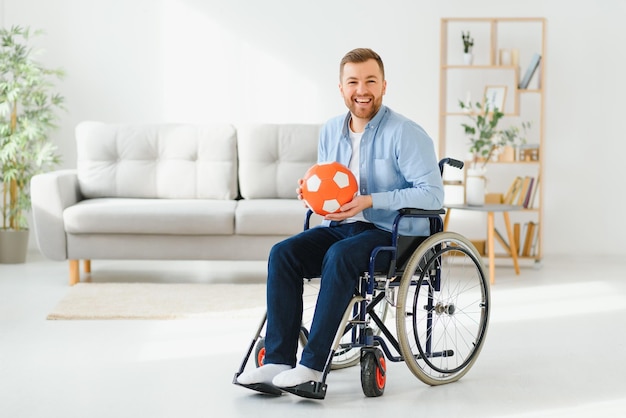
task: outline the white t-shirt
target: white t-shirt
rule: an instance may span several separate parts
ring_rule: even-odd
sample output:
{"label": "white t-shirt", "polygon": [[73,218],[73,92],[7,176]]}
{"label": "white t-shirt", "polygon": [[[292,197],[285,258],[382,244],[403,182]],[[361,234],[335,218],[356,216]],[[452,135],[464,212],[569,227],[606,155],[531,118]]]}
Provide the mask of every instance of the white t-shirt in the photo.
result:
{"label": "white t-shirt", "polygon": [[[355,133],[350,128],[349,133],[352,145],[352,154],[348,169],[349,168],[356,178],[358,187],[358,190],[360,190],[360,172],[359,168],[360,164],[360,144],[363,132],[359,133]],[[345,220],[345,222],[355,222],[359,221],[364,222],[368,222],[364,217],[362,212],[359,212],[358,214]],[[360,192],[356,193],[360,195]]]}

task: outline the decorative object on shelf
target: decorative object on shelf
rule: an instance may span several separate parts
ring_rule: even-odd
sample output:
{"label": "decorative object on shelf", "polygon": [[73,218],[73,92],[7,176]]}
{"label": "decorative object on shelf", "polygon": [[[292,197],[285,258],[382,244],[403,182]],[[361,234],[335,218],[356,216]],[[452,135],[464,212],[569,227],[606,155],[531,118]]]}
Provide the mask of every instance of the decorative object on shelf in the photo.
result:
{"label": "decorative object on shelf", "polygon": [[497,109],[504,112],[504,108],[506,95],[507,91],[507,86],[486,86],[484,95],[485,99],[485,107],[491,109]]}
{"label": "decorative object on shelf", "polygon": [[519,89],[527,89],[529,84],[539,65],[541,60],[541,54],[535,53],[532,58],[526,72],[519,85]]}
{"label": "decorative object on shelf", "polygon": [[508,66],[512,65],[511,55],[511,51],[508,49],[502,48],[500,49],[499,50],[499,65],[504,66]]}
{"label": "decorative object on shelf", "polygon": [[[61,78],[64,72],[59,69],[49,69],[34,60],[35,53],[28,43],[31,37],[30,29],[14,26],[10,29],[0,28],[0,108],[0,184],[2,184],[2,200],[0,204],[2,215],[0,257],[0,263],[25,263],[29,231],[25,214],[31,207],[29,186],[32,176],[56,165],[61,161],[54,143],[49,140],[49,132],[54,128],[57,117],[55,110],[63,107],[64,98],[60,94],[53,92],[53,78]],[[31,35],[41,35],[40,30]]]}
{"label": "decorative object on shelf", "polygon": [[465,65],[471,65],[473,61],[473,57],[472,50],[474,43],[474,39],[470,35],[469,31],[466,33],[462,31],[462,35],[464,55],[464,61]]}
{"label": "decorative object on shelf", "polygon": [[506,145],[502,147],[501,148],[498,153],[498,159],[496,159],[500,162],[514,162],[516,159],[516,148],[510,145]]}
{"label": "decorative object on shelf", "polygon": [[519,64],[519,51],[517,48],[513,48],[510,50],[511,58],[511,63],[510,65],[517,67]]}
{"label": "decorative object on shelf", "polygon": [[522,144],[519,148],[519,154],[518,161],[539,161],[539,144]]}
{"label": "decorative object on shelf", "polygon": [[486,186],[486,168],[483,166],[479,167],[467,168],[465,190],[465,200],[468,205],[477,206],[481,206],[485,204]]}
{"label": "decorative object on shelf", "polygon": [[508,49],[504,48],[500,48],[498,52],[499,52],[499,56],[498,63],[501,66],[519,66],[519,50],[515,48]]}

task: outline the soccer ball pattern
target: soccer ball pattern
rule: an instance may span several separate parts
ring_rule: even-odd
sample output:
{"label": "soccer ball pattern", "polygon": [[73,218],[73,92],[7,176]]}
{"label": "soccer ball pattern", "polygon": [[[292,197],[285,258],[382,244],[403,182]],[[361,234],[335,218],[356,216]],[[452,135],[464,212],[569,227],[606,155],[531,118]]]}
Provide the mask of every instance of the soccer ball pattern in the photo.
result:
{"label": "soccer ball pattern", "polygon": [[303,199],[307,205],[315,213],[323,216],[327,214],[337,212],[342,205],[351,201],[358,190],[358,187],[356,179],[352,172],[345,166],[337,162],[330,162],[326,163],[320,163],[313,166],[306,172],[303,179],[302,192]]}

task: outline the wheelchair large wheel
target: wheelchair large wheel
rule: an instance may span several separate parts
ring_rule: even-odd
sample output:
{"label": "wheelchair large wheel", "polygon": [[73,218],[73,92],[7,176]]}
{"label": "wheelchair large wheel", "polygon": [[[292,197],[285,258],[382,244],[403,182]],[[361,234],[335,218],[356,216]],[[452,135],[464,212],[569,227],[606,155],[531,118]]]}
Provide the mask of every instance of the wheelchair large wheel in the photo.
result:
{"label": "wheelchair large wheel", "polygon": [[[342,338],[339,346],[335,352],[331,364],[331,370],[334,370],[351,367],[359,364],[361,355],[360,351],[360,347],[355,347],[354,344],[355,335],[349,330]],[[320,279],[305,279],[305,285],[303,295],[303,310],[302,329],[300,335],[300,342],[302,347],[306,344],[310,327],[312,320],[319,290]],[[386,320],[389,309],[389,305],[386,301],[382,301],[374,307],[374,311],[383,322]],[[370,327],[373,331],[374,335],[380,335],[381,331],[373,322]]]}
{"label": "wheelchair large wheel", "polygon": [[466,238],[454,232],[439,232],[426,239],[415,251],[407,264],[398,290],[396,324],[401,353],[405,362],[414,375],[426,384],[439,385],[456,381],[466,374],[475,362],[483,346],[488,326],[490,307],[489,286],[480,254]]}

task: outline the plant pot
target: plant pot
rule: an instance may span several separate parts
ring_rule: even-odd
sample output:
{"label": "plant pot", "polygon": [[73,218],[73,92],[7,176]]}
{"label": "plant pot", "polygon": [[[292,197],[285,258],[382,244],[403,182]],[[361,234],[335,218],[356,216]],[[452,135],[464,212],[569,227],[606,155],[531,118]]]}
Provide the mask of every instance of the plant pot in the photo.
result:
{"label": "plant pot", "polygon": [[13,264],[24,263],[26,260],[26,256],[28,247],[29,231],[27,230],[0,230],[0,264]]}
{"label": "plant pot", "polygon": [[466,204],[473,206],[481,206],[485,204],[486,182],[485,174],[486,170],[483,168],[471,168],[467,170],[466,185]]}
{"label": "plant pot", "polygon": [[464,53],[463,58],[464,64],[467,65],[471,65],[473,62],[473,54],[471,53]]}

